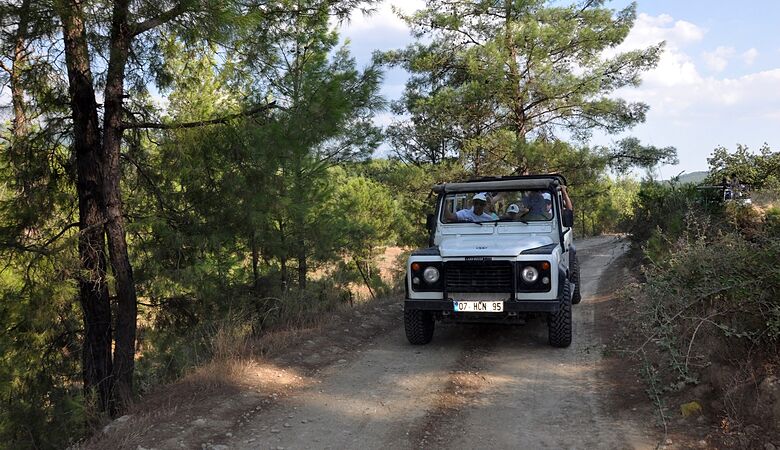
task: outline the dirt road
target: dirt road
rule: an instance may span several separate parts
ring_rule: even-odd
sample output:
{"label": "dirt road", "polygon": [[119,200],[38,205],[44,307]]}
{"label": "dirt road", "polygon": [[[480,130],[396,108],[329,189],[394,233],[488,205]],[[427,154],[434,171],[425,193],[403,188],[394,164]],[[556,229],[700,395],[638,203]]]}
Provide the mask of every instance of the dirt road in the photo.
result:
{"label": "dirt road", "polygon": [[404,337],[401,300],[389,298],[337,311],[321,326],[307,330],[282,330],[267,337],[281,340],[263,357],[215,362],[180,381],[151,393],[128,415],[118,419],[83,445],[86,449],[204,449],[413,448],[582,448],[654,448],[662,437],[654,425],[652,405],[645,399],[641,382],[622,359],[602,356],[605,337],[612,336],[609,314],[614,314],[611,291],[622,283],[623,267],[617,258],[625,252],[628,244],[614,237],[602,237],[577,241],[582,271],[582,303],[574,307],[574,337],[572,346],[563,350],[547,345],[547,325],[542,318],[533,319],[523,326],[507,327],[438,325],[432,343],[425,346],[411,346]]}
{"label": "dirt road", "polygon": [[599,295],[599,283],[611,263],[626,250],[626,244],[613,237],[601,237],[578,242],[582,273],[583,303],[574,307],[574,339],[571,348],[557,349],[547,345],[546,323],[541,319],[534,319],[522,327],[494,327],[438,325],[433,342],[427,346],[413,347],[406,342],[400,322],[395,330],[379,338],[350,360],[345,359],[319,373],[318,381],[253,416],[247,423],[219,444],[232,448],[464,448],[654,448],[660,437],[646,417],[619,417],[608,408],[612,386],[601,377],[602,345],[596,331],[595,304]]}

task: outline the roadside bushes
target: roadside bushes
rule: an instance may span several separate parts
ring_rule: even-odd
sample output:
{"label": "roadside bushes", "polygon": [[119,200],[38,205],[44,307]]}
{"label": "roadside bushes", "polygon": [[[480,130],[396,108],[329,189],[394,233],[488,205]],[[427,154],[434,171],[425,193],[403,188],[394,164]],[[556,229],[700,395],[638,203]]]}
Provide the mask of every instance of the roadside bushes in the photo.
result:
{"label": "roadside bushes", "polygon": [[780,408],[765,404],[762,398],[769,398],[763,387],[780,366],[780,266],[780,242],[779,211],[759,205],[715,204],[705,202],[695,189],[645,185],[639,193],[633,239],[642,246],[645,263],[643,268],[644,282],[635,293],[639,306],[636,321],[645,337],[639,348],[656,368],[664,391],[678,391],[689,385],[698,385],[694,392],[706,410],[733,424],[756,422],[780,432],[780,417],[758,419]]}
{"label": "roadside bushes", "polygon": [[[640,292],[643,306],[637,322],[645,324],[646,346],[652,343],[656,349],[654,357],[667,390],[678,390],[689,384],[699,385],[700,401],[711,400],[705,407],[716,414],[726,417],[733,423],[740,423],[768,413],[757,408],[758,386],[779,367],[778,352],[780,348],[780,269],[777,264],[780,253],[780,238],[772,237],[753,242],[734,232],[711,238],[699,236],[691,240],[684,238],[675,243],[667,257],[645,268],[647,280]],[[780,416],[764,423],[780,423]]]}

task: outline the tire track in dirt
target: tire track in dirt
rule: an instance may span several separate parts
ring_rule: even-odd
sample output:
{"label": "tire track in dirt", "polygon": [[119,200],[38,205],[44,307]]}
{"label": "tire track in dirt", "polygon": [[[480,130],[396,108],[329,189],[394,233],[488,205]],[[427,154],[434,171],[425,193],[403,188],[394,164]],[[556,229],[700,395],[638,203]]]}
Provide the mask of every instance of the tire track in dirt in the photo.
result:
{"label": "tire track in dirt", "polygon": [[415,427],[423,420],[441,391],[445,391],[449,373],[453,371],[464,354],[464,342],[459,334],[444,329],[438,346],[414,347],[405,342],[402,329],[397,329],[377,340],[360,354],[353,362],[340,364],[324,369],[319,375],[315,385],[290,396],[276,407],[255,416],[250,423],[229,442],[230,448],[284,447],[290,448],[407,448]]}
{"label": "tire track in dirt", "polygon": [[456,426],[459,412],[470,405],[479,394],[482,387],[487,380],[486,376],[482,373],[484,369],[484,359],[492,353],[491,346],[499,337],[496,330],[478,326],[472,326],[471,335],[468,343],[453,365],[443,389],[437,395],[421,423],[410,432],[409,441],[413,447],[422,448],[428,448],[446,445],[452,436],[444,431]]}

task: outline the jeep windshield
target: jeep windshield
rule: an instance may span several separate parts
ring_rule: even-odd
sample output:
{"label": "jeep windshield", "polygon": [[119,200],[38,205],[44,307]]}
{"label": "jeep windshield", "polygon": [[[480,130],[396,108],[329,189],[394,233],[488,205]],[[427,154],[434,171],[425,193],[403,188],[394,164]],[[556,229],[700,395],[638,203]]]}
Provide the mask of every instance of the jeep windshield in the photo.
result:
{"label": "jeep windshield", "polygon": [[483,192],[460,192],[447,194],[444,199],[441,215],[441,221],[446,224],[453,223],[515,222],[521,223],[540,222],[547,222],[552,220],[554,216],[554,211],[551,192],[547,190],[513,190],[509,191]]}

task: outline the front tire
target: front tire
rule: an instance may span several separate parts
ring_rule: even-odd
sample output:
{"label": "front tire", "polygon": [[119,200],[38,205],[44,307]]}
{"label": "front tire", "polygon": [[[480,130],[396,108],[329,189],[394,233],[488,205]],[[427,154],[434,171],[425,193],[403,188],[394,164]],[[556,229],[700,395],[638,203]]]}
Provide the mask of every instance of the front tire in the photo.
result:
{"label": "front tire", "polygon": [[570,286],[567,280],[562,280],[566,284],[563,289],[563,299],[561,300],[559,310],[555,313],[548,314],[548,339],[551,346],[563,348],[569,347],[572,341],[572,307]]}
{"label": "front tire", "polygon": [[574,291],[571,304],[579,304],[582,299],[581,295],[580,282],[580,268],[576,254],[572,261],[570,269],[572,274],[571,277],[571,282],[575,284]]}
{"label": "front tire", "polygon": [[435,326],[435,319],[432,313],[428,311],[418,310],[404,310],[404,321],[406,336],[409,342],[413,345],[424,345],[429,343],[432,339]]}

